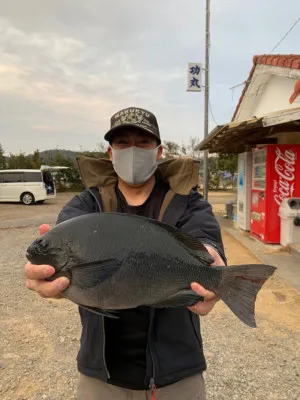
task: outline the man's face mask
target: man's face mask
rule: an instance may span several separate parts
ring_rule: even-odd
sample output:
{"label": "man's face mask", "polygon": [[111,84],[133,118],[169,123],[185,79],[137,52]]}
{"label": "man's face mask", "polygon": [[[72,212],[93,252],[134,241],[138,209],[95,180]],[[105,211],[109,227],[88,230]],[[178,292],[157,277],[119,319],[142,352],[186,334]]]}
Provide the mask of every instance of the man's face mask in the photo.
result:
{"label": "man's face mask", "polygon": [[157,168],[157,161],[158,147],[151,149],[144,149],[132,146],[124,149],[112,149],[112,161],[114,169],[117,174],[121,179],[130,184],[141,184],[145,182],[153,175]]}

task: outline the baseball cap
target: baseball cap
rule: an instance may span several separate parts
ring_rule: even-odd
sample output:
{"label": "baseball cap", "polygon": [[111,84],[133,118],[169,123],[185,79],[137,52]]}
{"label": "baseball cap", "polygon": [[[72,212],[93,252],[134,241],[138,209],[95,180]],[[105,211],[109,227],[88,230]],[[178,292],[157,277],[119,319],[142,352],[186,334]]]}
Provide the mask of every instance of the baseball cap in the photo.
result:
{"label": "baseball cap", "polygon": [[125,127],[133,127],[138,128],[154,136],[161,144],[160,134],[158,124],[156,118],[153,113],[141,108],[133,107],[129,107],[118,112],[114,114],[111,118],[111,126],[109,131],[105,134],[104,139],[110,142],[115,133],[117,133],[118,129]]}

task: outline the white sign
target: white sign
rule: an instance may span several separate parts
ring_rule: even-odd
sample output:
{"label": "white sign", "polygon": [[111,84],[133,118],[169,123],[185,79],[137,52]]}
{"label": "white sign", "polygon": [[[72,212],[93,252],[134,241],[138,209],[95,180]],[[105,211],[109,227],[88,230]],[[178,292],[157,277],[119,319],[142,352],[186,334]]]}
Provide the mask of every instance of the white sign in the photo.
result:
{"label": "white sign", "polygon": [[187,85],[187,91],[194,92],[201,92],[202,90],[202,64],[200,63],[190,63],[188,64]]}

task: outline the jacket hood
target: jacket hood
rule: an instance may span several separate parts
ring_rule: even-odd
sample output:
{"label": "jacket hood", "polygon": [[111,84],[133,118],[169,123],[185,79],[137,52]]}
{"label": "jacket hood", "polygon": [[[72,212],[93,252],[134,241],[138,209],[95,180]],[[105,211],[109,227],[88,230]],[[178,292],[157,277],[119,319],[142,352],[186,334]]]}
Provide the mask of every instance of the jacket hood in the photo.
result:
{"label": "jacket hood", "polygon": [[[169,184],[170,188],[174,193],[182,195],[188,195],[192,188],[198,184],[199,174],[199,162],[189,158],[174,158],[160,161],[157,168],[156,173],[159,178]],[[114,170],[112,162],[110,160],[102,158],[99,159],[85,156],[77,156],[76,159],[80,174],[83,182],[86,188],[95,186],[99,187],[111,187],[116,185],[117,181],[117,175]]]}

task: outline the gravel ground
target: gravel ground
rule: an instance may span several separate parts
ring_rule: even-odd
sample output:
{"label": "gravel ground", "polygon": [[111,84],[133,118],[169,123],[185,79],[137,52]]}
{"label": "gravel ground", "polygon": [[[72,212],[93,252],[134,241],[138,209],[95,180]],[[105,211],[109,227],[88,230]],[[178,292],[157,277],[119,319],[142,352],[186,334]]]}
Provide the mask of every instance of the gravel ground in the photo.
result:
{"label": "gravel ground", "polygon": [[10,203],[6,202],[0,203],[0,222],[6,222],[15,220],[19,220],[28,219],[29,221],[35,218],[43,218],[46,220],[52,219],[56,219],[58,213],[63,206],[65,204],[74,196],[79,193],[65,192],[67,193],[58,193],[56,198],[45,201],[45,203],[41,204],[36,204],[32,206],[26,206],[20,203]]}
{"label": "gravel ground", "polygon": [[25,250],[27,246],[37,235],[37,229],[32,228],[1,230],[0,233],[1,250],[0,260],[2,281],[0,303],[0,400],[45,400],[75,399],[75,393],[77,374],[75,360],[79,346],[80,324],[76,306],[65,300],[50,300],[42,299],[35,293],[26,289],[23,273]]}
{"label": "gravel ground", "polygon": [[[56,400],[75,399],[77,373],[75,360],[79,346],[80,322],[76,306],[65,300],[46,300],[26,289],[23,272],[25,250],[27,246],[37,235],[37,228],[30,228],[0,230],[1,253],[0,258],[0,270],[2,280],[0,302],[0,400]],[[299,354],[300,332],[300,295],[276,276],[267,282],[257,301],[257,315],[258,329],[252,329],[245,326],[220,302],[212,313],[202,320],[202,331],[208,366],[208,370],[205,374],[208,396],[208,400],[236,399],[241,400],[300,400]],[[259,262],[254,255],[233,238],[230,234],[224,231],[223,236],[229,263]]]}

